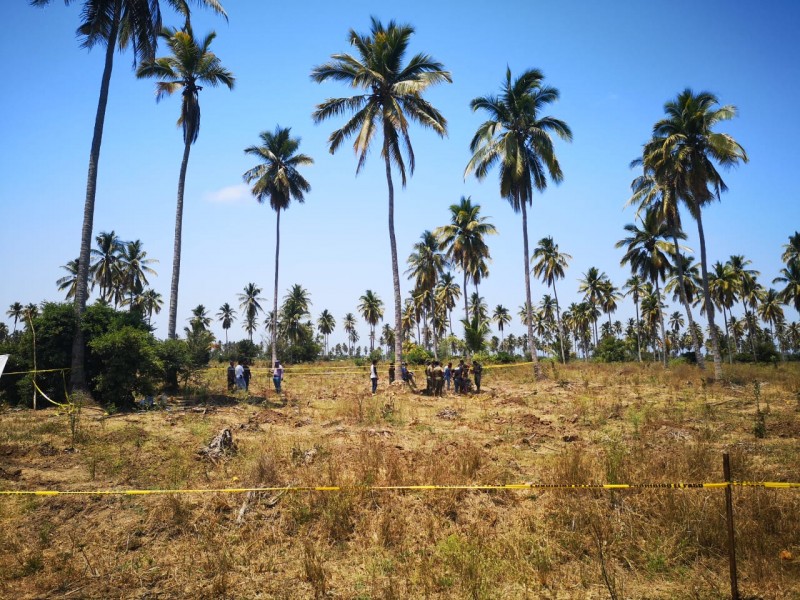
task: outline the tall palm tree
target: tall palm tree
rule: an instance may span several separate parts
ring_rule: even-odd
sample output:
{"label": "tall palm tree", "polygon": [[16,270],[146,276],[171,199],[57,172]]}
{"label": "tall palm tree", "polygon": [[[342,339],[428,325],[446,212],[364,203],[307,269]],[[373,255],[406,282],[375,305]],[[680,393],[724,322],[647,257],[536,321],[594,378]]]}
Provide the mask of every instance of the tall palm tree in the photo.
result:
{"label": "tall palm tree", "polygon": [[129,303],[132,310],[134,306],[134,298],[142,293],[149,282],[146,275],[158,275],[149,265],[160,262],[156,259],[147,258],[147,252],[143,250],[143,243],[139,240],[123,243],[118,259],[121,278],[129,295]]}
{"label": "tall palm tree", "polygon": [[224,67],[214,53],[210,51],[210,45],[217,35],[212,31],[202,41],[195,38],[189,26],[183,30],[164,28],[160,33],[172,54],[168,56],[144,61],[137,70],[137,77],[158,79],[156,86],[156,101],[181,91],[182,101],[178,123],[182,128],[184,147],[178,181],[173,260],[168,327],[168,338],[175,338],[182,239],[182,225],[185,181],[191,147],[197,140],[200,128],[200,114],[199,93],[203,85],[217,86],[221,84],[233,89],[235,76]]}
{"label": "tall palm tree", "polygon": [[548,236],[540,240],[531,257],[534,275],[542,280],[549,287],[553,286],[558,330],[558,337],[560,345],[562,363],[566,363],[560,311],[555,281],[565,278],[565,269],[572,258],[569,254],[560,252],[552,237]]}
{"label": "tall palm tree", "polygon": [[737,297],[739,285],[739,279],[736,273],[729,263],[724,264],[718,261],[712,266],[712,273],[710,274],[709,283],[710,298],[715,304],[722,311],[728,345],[729,364],[733,364],[733,350],[730,343],[731,337],[731,333],[728,324],[728,315]]}
{"label": "tall palm tree", "polygon": [[334,331],[336,324],[334,316],[325,308],[320,315],[317,321],[318,331],[324,336],[325,350],[326,357],[328,354],[328,343],[329,335]]}
{"label": "tall palm tree", "polygon": [[203,304],[201,304],[191,310],[192,316],[189,320],[193,332],[202,331],[206,331],[210,325],[212,320],[207,314],[207,310]]}
{"label": "tall palm tree", "polygon": [[464,285],[465,318],[469,323],[469,316],[467,306],[467,283],[470,278],[477,284],[483,273],[482,268],[490,257],[488,246],[483,238],[487,235],[492,235],[497,233],[496,227],[488,222],[488,217],[480,217],[480,204],[473,205],[470,197],[462,197],[459,203],[450,205],[450,224],[436,228],[435,233],[450,262],[462,269]]}
{"label": "tall palm tree", "polygon": [[628,279],[623,287],[625,291],[625,295],[631,295],[634,301],[636,316],[636,327],[637,349],[638,361],[642,362],[641,353],[641,328],[639,312],[639,299],[642,292],[643,281],[639,275],[634,274]]}
{"label": "tall palm tree", "polygon": [[335,153],[345,139],[355,136],[354,149],[358,157],[356,175],[364,165],[376,132],[380,132],[382,141],[380,154],[384,161],[388,190],[388,215],[394,295],[395,323],[395,360],[400,362],[402,354],[402,315],[400,281],[394,223],[394,190],[392,176],[392,165],[400,174],[402,186],[406,186],[406,160],[409,174],[414,174],[415,159],[409,134],[409,121],[414,121],[444,137],[446,133],[446,118],[421,96],[432,85],[453,81],[442,64],[426,54],[416,54],[404,65],[404,60],[414,27],[392,21],[385,26],[373,16],[369,34],[360,34],[351,29],[348,36],[349,43],[357,50],[357,56],[344,53],[332,55],[331,61],[312,69],[311,78],[319,83],[332,79],[364,92],[350,97],[328,99],[316,107],[312,117],[316,123],[346,114],[353,114],[343,127],[329,136],[330,152]]}
{"label": "tall palm tree", "polygon": [[262,145],[245,148],[245,153],[256,157],[260,163],[243,174],[245,182],[253,184],[252,193],[260,203],[269,202],[272,209],[276,211],[276,238],[273,319],[271,324],[272,332],[272,365],[277,359],[277,306],[279,274],[280,228],[280,215],[282,210],[287,210],[292,200],[300,203],[304,203],[304,194],[310,191],[310,183],[298,172],[298,167],[313,164],[313,159],[305,154],[297,154],[301,139],[291,137],[291,128],[282,128],[278,125],[273,132],[265,131],[260,134]]}
{"label": "tall palm tree", "polygon": [[775,289],[769,288],[763,295],[757,310],[760,318],[765,322],[771,325],[773,330],[773,335],[776,341],[778,340],[777,330],[780,324],[784,323],[784,312],[781,306],[781,301],[778,293]]}
{"label": "tall palm tree", "polygon": [[732,255],[727,262],[738,279],[737,284],[737,294],[742,304],[746,323],[748,328],[748,334],[753,360],[756,361],[756,356],[754,326],[754,320],[748,308],[747,296],[752,294],[756,287],[756,279],[760,274],[758,271],[748,268],[752,263],[742,255]]}
{"label": "tall palm tree", "polygon": [[297,344],[302,338],[301,325],[301,321],[310,316],[310,312],[311,302],[309,292],[299,284],[294,284],[289,289],[284,299],[279,316],[282,324],[282,332],[290,343]]}
{"label": "tall palm tree", "polygon": [[[665,116],[653,126],[653,139],[646,144],[643,157],[645,165],[651,167],[655,173],[669,172],[671,178],[676,182],[676,191],[697,223],[704,297],[709,298],[708,267],[705,238],[702,219],[702,209],[728,189],[715,164],[727,168],[749,160],[745,150],[732,136],[714,131],[715,126],[736,116],[737,111],[734,105],[720,106],[716,96],[708,92],[696,93],[687,88],[674,99],[664,104]],[[714,302],[706,302],[705,308],[708,321],[714,362],[715,378],[722,377],[721,358],[714,319]]]}
{"label": "tall palm tree", "polygon": [[74,299],[77,287],[78,259],[70,260],[66,265],[59,267],[69,273],[63,277],[59,278],[56,282],[59,291],[67,290],[66,296],[66,300]]}
{"label": "tall palm tree", "polygon": [[353,337],[357,335],[356,326],[357,322],[355,317],[352,313],[348,313],[344,316],[343,323],[343,328],[345,332],[350,343],[348,349],[350,355],[352,356],[352,350],[353,352],[352,344],[358,339]]}
{"label": "tall palm tree", "polygon": [[383,317],[384,311],[383,306],[383,302],[372,290],[368,290],[359,298],[360,302],[357,308],[365,320],[370,326],[370,351],[374,351],[375,328],[378,323]]}
{"label": "tall palm tree", "polygon": [[163,299],[161,294],[152,289],[145,289],[139,297],[139,305],[144,314],[146,314],[148,319],[148,325],[150,325],[153,313],[159,314],[163,305]]}
{"label": "tall palm tree", "polygon": [[780,301],[793,306],[796,310],[800,312],[800,258],[788,262],[786,266],[780,270],[781,275],[773,279],[773,283],[783,283],[787,286],[779,292],[779,297]]}
{"label": "tall palm tree", "polygon": [[[104,65],[90,151],[86,191],[79,257],[79,268],[76,286],[75,303],[76,317],[79,321],[85,310],[89,292],[89,278],[90,254],[100,152],[115,49],[132,46],[135,61],[152,59],[155,54],[158,33],[161,28],[161,18],[160,3],[156,0],[83,0],[82,19],[78,32],[83,47],[90,49],[97,45],[106,46]],[[86,389],[84,365],[85,346],[82,327],[77,326],[73,342],[70,380],[72,389]],[[184,16],[188,24],[189,10],[187,0],[167,0],[168,4]],[[218,0],[197,0],[197,3],[206,5],[225,17],[225,12]],[[51,0],[31,0],[31,4],[42,7],[50,4]],[[68,4],[73,0],[64,0]]]}
{"label": "tall palm tree", "polygon": [[788,265],[793,262],[800,261],[800,232],[795,231],[794,234],[789,236],[789,242],[783,246],[784,250],[782,257],[782,261]]}
{"label": "tall palm tree", "polygon": [[584,301],[590,305],[591,309],[588,313],[588,317],[594,325],[594,340],[596,345],[598,340],[597,327],[597,317],[599,314],[598,308],[601,304],[604,292],[603,288],[608,277],[605,273],[600,271],[597,267],[590,267],[579,281],[579,286],[578,291],[584,294]]}
{"label": "tall palm tree", "polygon": [[387,347],[387,356],[391,351],[394,346],[394,337],[395,333],[393,328],[389,323],[385,323],[382,329],[381,336],[385,343]]}
{"label": "tall palm tree", "polygon": [[237,296],[240,302],[240,310],[242,310],[245,320],[245,329],[249,335],[251,343],[253,334],[256,328],[258,313],[263,312],[261,304],[264,298],[258,297],[262,290],[254,283],[248,283],[245,287],[242,293]]}
{"label": "tall palm tree", "polygon": [[[635,224],[627,224],[624,228],[630,235],[614,244],[616,248],[627,248],[620,262],[621,265],[629,264],[632,272],[638,274],[655,285],[655,295],[660,298],[660,282],[665,281],[667,274],[671,269],[670,255],[673,249],[667,239],[670,234],[676,235],[657,211],[651,209],[647,211],[641,221],[641,228]],[[663,317],[663,311],[659,311],[662,340],[666,349],[666,334]],[[662,355],[664,366],[667,367],[667,353],[663,351]],[[679,239],[685,239],[685,234],[680,233]]]}
{"label": "tall palm tree", "polygon": [[[421,235],[421,240],[414,245],[412,253],[407,260],[409,267],[405,273],[416,283],[412,295],[419,300],[421,306],[426,319],[434,320],[437,314],[437,297],[434,291],[447,263],[437,238],[432,232],[426,230]],[[434,339],[434,352],[436,356],[438,343],[437,336],[438,330],[435,326],[432,330]]]}
{"label": "tall palm tree", "polygon": [[501,335],[501,341],[504,341],[504,329],[506,325],[510,324],[512,319],[509,310],[499,303],[495,308],[491,319],[496,323]]}
{"label": "tall palm tree", "polygon": [[226,337],[225,343],[228,344],[228,331],[235,320],[236,311],[226,301],[220,308],[216,316],[221,323]]}
{"label": "tall palm tree", "polygon": [[19,302],[15,302],[10,305],[9,310],[5,313],[9,318],[13,318],[14,322],[13,328],[13,333],[15,333],[17,324],[20,319],[24,318],[24,314],[25,307]]}
{"label": "tall palm tree", "polygon": [[453,274],[449,272],[444,272],[441,277],[435,291],[437,303],[447,311],[450,335],[452,335],[452,311],[455,307],[456,302],[459,298],[461,294],[461,290],[459,285],[455,281]]}
{"label": "tall palm tree", "polygon": [[[475,173],[477,179],[483,179],[495,164],[500,164],[500,194],[511,203],[513,211],[522,214],[526,310],[531,311],[531,298],[526,204],[532,204],[534,189],[542,193],[546,189],[548,176],[553,182],[560,183],[564,176],[554,150],[551,133],[567,141],[572,139],[571,130],[565,122],[550,116],[541,116],[542,110],[559,98],[559,90],[544,84],[544,75],[537,69],[527,70],[512,82],[511,71],[507,68],[500,96],[486,96],[473,99],[470,104],[473,111],[483,110],[489,114],[489,119],[478,128],[470,144],[473,155],[466,168],[465,174]],[[536,376],[541,376],[534,343],[532,318],[528,317],[527,322],[529,343]]]}
{"label": "tall palm tree", "polygon": [[117,277],[118,265],[122,249],[125,245],[113,231],[109,232],[100,232],[95,239],[98,248],[90,250],[93,261],[90,268],[93,277],[93,283],[99,286],[101,299],[107,302],[111,301],[113,294],[115,279]]}

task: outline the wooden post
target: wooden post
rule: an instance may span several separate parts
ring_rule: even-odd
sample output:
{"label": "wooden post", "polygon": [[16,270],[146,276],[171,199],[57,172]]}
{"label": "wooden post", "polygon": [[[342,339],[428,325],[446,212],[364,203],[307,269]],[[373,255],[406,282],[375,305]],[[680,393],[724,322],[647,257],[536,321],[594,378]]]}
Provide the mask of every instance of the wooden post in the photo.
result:
{"label": "wooden post", "polygon": [[735,542],[733,512],[732,497],[732,480],[730,467],[729,454],[724,452],[723,457],[723,463],[724,479],[728,484],[725,490],[725,496],[727,523],[729,563],[730,572],[731,596],[731,600],[740,600],[738,587],[736,557],[735,552]]}

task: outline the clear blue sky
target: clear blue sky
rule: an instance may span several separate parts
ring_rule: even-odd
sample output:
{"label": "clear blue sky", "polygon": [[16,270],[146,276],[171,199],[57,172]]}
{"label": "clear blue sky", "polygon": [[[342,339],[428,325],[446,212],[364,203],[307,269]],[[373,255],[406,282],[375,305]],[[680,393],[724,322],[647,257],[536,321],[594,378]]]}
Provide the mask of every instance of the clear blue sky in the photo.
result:
{"label": "clear blue sky", "polygon": [[[410,52],[428,51],[451,71],[455,83],[432,89],[427,97],[450,121],[446,140],[418,127],[411,132],[418,166],[406,189],[397,193],[397,239],[402,262],[423,231],[446,223],[448,205],[469,194],[501,232],[489,240],[493,261],[481,292],[491,308],[501,302],[515,313],[524,300],[521,222],[499,195],[495,173],[481,183],[463,177],[471,137],[483,117],[468,110],[470,99],[498,91],[507,64],[515,75],[530,66],[540,68],[562,95],[550,112],[570,123],[575,142],[556,145],[565,176],[563,184],[536,197],[528,225],[531,244],[548,234],[574,258],[558,293],[563,306],[578,299],[577,281],[590,266],[600,267],[619,287],[630,274],[618,265],[622,252],[613,248],[634,212],[623,208],[634,173],[628,167],[662,113],[663,104],[687,86],[716,93],[723,103],[736,104],[741,116],[723,126],[746,148],[751,162],[725,175],[730,191],[704,214],[710,263],[740,253],[751,259],[766,287],[779,272],[781,247],[800,225],[800,208],[793,176],[800,161],[800,123],[793,105],[800,95],[799,4],[791,0],[754,3],[714,1],[521,2],[404,2],[390,12],[372,2],[275,3],[258,0],[228,0],[229,22],[198,9],[193,20],[196,34],[217,30],[212,48],[238,79],[234,90],[206,88],[201,92],[202,126],[191,156],[187,180],[178,325],[181,330],[195,305],[203,303],[213,315],[225,301],[238,307],[237,295],[249,281],[262,286],[266,306],[271,306],[276,214],[254,201],[240,175],[255,163],[242,150],[258,141],[259,132],[288,125],[317,163],[303,171],[313,188],[304,205],[293,205],[282,219],[280,293],[296,282],[310,290],[314,319],[326,307],[339,321],[331,342],[345,341],[340,322],[368,287],[383,297],[391,321],[392,303],[385,176],[376,152],[358,177],[349,145],[331,157],[325,140],[340,121],[314,126],[310,114],[319,101],[350,92],[336,84],[310,82],[309,70],[336,52],[348,51],[347,29],[368,30],[370,15],[411,23],[416,29]],[[54,282],[65,273],[59,267],[78,255],[89,149],[102,68],[103,49],[81,50],[75,35],[81,2],[35,10],[23,0],[3,2],[4,35],[0,39],[0,52],[11,69],[0,97],[2,156],[0,163],[0,306],[4,315],[10,303],[62,299]],[[166,335],[176,190],[183,141],[176,125],[179,97],[154,103],[154,82],[133,77],[130,52],[115,61],[100,163],[94,232],[113,230],[123,239],[141,239],[150,257],[161,260],[151,284],[165,297],[164,310],[155,320],[158,336]],[[632,303],[626,299],[614,319],[632,317]],[[686,219],[690,247],[698,251],[694,223]],[[246,336],[239,320],[230,331],[232,340]],[[532,291],[536,303],[547,290],[537,281]],[[174,14],[165,13],[165,24],[180,25]],[[511,331],[523,333],[516,317]],[[798,315],[786,308],[789,321]]]}

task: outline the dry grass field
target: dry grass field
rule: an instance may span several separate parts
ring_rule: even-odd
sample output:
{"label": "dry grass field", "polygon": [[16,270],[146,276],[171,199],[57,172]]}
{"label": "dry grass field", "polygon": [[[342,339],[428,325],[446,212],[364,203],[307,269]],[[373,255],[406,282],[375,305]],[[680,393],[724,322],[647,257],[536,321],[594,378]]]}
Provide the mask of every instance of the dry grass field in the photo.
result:
{"label": "dry grass field", "polygon": [[[3,409],[0,413],[0,488],[7,490],[97,490],[307,486],[344,486],[346,490],[122,496],[0,496],[0,596],[4,598],[614,598],[726,598],[729,594],[724,495],[721,489],[582,490],[578,489],[377,491],[364,486],[435,484],[722,482],[722,453],[730,453],[734,480],[800,481],[800,365],[725,366],[725,381],[708,384],[689,366],[545,364],[545,380],[535,383],[527,366],[485,370],[481,395],[427,397],[386,382],[384,365],[378,396],[369,395],[367,373],[323,375],[287,370],[283,403],[276,398],[264,371],[254,370],[253,397],[226,397],[223,369],[209,370],[181,399],[170,399],[166,409],[109,415],[94,407],[83,407],[74,439],[67,416],[54,409],[37,411]],[[800,489],[734,488],[740,590],[745,598],[800,598]],[[236,449],[215,462],[197,453],[225,426],[231,429]]]}

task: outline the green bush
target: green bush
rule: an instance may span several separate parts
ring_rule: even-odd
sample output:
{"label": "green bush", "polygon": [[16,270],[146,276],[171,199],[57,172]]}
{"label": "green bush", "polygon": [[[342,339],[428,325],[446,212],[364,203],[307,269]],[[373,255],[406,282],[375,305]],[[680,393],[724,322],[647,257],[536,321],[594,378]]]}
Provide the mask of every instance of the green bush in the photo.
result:
{"label": "green bush", "polygon": [[134,394],[153,395],[156,385],[163,375],[163,366],[158,357],[156,342],[151,333],[129,326],[123,326],[121,329],[107,333],[91,341],[89,346],[97,360],[99,372],[93,380],[95,392],[103,403],[112,404],[118,408],[133,408]]}
{"label": "green bush", "polygon": [[169,393],[176,393],[179,389],[179,378],[185,382],[191,371],[192,358],[189,346],[185,340],[175,339],[168,339],[157,345],[157,354],[162,366],[163,372],[164,389]]}
{"label": "green bush", "polygon": [[428,351],[420,346],[407,341],[404,346],[403,360],[410,364],[422,364],[427,360],[431,360],[434,356]]}
{"label": "green bush", "polygon": [[633,357],[628,344],[624,341],[610,335],[606,335],[600,340],[595,349],[594,357],[596,361],[609,363],[612,362],[623,362],[632,360]]}

